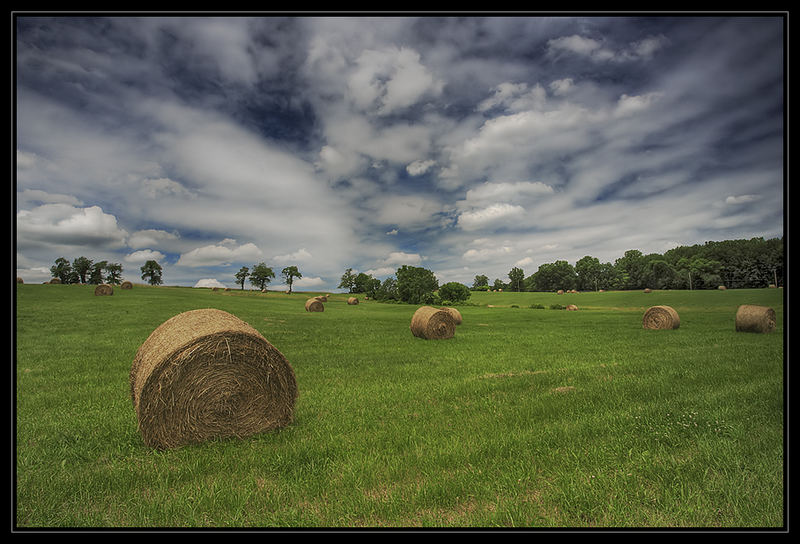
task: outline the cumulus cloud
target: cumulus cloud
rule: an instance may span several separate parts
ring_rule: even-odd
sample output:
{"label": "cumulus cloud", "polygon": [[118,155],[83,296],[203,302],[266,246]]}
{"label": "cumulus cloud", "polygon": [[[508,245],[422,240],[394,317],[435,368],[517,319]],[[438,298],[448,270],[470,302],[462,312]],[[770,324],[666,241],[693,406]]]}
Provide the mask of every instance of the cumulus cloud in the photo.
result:
{"label": "cumulus cloud", "polygon": [[159,229],[145,229],[133,232],[128,239],[128,246],[135,249],[150,247],[163,247],[168,248],[181,238],[177,233],[164,231]]}
{"label": "cumulus cloud", "polygon": [[128,233],[118,226],[116,217],[106,213],[98,206],[82,208],[62,203],[40,205],[30,210],[22,210],[17,213],[17,233],[19,245],[34,244],[49,244],[96,247],[101,248],[119,248],[124,247]]}
{"label": "cumulus cloud", "polygon": [[160,178],[156,179],[146,179],[142,181],[142,192],[147,198],[154,199],[161,198],[167,196],[176,196],[184,198],[195,198],[196,195],[177,182],[167,178]]}
{"label": "cumulus cloud", "polygon": [[753,202],[760,200],[760,195],[743,195],[735,196],[731,195],[733,196],[729,196],[725,199],[725,203],[729,205],[735,205]]}
{"label": "cumulus cloud", "polygon": [[386,115],[413,105],[427,95],[438,95],[441,91],[443,83],[435,78],[431,72],[421,63],[419,53],[409,48],[403,47],[397,48],[392,47],[376,50],[364,50],[355,61],[356,69],[349,75],[348,86],[349,96],[360,110],[373,110],[380,115]]}
{"label": "cumulus cloud", "polygon": [[74,206],[82,206],[84,203],[75,197],[71,195],[53,193],[49,193],[45,191],[30,189],[26,189],[18,193],[17,205],[21,207],[28,207],[34,204],[50,204],[59,203],[68,204]]}
{"label": "cumulus cloud", "polygon": [[309,261],[312,257],[311,253],[310,253],[304,248],[302,248],[292,253],[281,255],[274,256],[274,260],[281,264],[289,264],[294,263],[298,261],[300,262]]}
{"label": "cumulus cloud", "polygon": [[423,174],[429,170],[436,162],[432,160],[417,160],[408,165],[406,169],[409,174],[413,176],[418,176]]}
{"label": "cumulus cloud", "polygon": [[213,266],[227,266],[234,263],[245,262],[250,262],[262,258],[262,252],[254,243],[247,243],[240,246],[232,246],[228,243],[225,245],[221,244],[217,245],[210,245],[197,248],[181,255],[176,264],[179,266],[198,267]]}
{"label": "cumulus cloud", "polygon": [[135,264],[143,264],[150,260],[158,261],[162,261],[165,259],[165,255],[158,251],[148,249],[146,250],[142,250],[136,251],[125,256],[123,259],[126,263]]}
{"label": "cumulus cloud", "polygon": [[521,216],[525,213],[525,209],[521,206],[505,203],[496,203],[483,208],[461,213],[458,217],[457,223],[459,227],[467,231],[485,228],[494,228],[507,225],[509,221]]}
{"label": "cumulus cloud", "polygon": [[193,287],[198,288],[215,288],[213,287],[221,288],[225,288],[225,285],[214,278],[205,278],[197,281]]}

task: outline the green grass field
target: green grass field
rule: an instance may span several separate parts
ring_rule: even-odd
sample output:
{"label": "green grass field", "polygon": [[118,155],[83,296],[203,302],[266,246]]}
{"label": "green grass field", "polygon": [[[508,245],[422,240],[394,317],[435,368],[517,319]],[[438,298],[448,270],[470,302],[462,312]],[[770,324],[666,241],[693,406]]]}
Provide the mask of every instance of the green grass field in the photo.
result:
{"label": "green grass field", "polygon": [[[347,294],[334,294],[321,314],[303,311],[308,293],[284,294],[141,286],[96,298],[92,286],[22,285],[16,286],[16,460],[15,469],[16,527],[617,527],[784,528],[784,314],[782,289],[755,290],[576,293],[474,293],[452,340],[428,341],[414,337],[408,328],[416,306],[363,301],[357,306],[346,305]],[[293,424],[281,430],[244,439],[215,441],[162,452],[144,447],[129,394],[129,370],[137,349],[157,326],[180,312],[209,307],[226,310],[252,325],[285,355],[296,372],[299,391]],[[735,333],[733,316],[741,303],[774,307],[778,315],[777,330],[769,334]],[[643,330],[643,311],[655,304],[671,305],[681,315],[679,330]],[[578,312],[548,309],[555,304],[577,304]]]}

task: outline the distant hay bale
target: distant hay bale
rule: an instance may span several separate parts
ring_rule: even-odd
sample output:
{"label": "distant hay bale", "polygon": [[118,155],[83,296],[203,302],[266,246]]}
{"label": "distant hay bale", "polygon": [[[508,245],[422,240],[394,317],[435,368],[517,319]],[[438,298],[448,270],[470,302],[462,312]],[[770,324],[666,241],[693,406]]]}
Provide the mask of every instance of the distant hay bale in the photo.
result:
{"label": "distant hay bale", "polygon": [[24,284],[24,282],[22,278],[21,277],[17,277],[16,279],[16,283],[19,284]]}
{"label": "distant hay bale", "polygon": [[772,289],[776,288],[776,285],[775,284],[769,284],[769,288],[774,288]]}
{"label": "distant hay bale", "polygon": [[350,305],[358,305],[359,303],[359,302],[358,298],[354,297],[349,297],[347,301],[347,304]]}
{"label": "distant hay bale", "polygon": [[122,289],[132,289],[133,285],[132,282],[128,281],[123,281],[120,287]]}
{"label": "distant hay bale", "polygon": [[453,319],[456,325],[460,325],[463,321],[462,315],[456,308],[448,307],[442,307],[439,309],[449,312]]}
{"label": "distant hay bale", "polygon": [[727,290],[727,287],[723,285],[719,285],[721,286],[718,286],[718,290]]}
{"label": "distant hay bale", "polygon": [[311,312],[324,312],[324,307],[323,303],[316,298],[311,298],[306,301],[305,306],[306,311]]}
{"label": "distant hay bale", "polygon": [[95,287],[94,294],[96,296],[108,296],[113,295],[113,287],[108,284],[100,284]]}
{"label": "distant hay bale", "polygon": [[232,289],[228,287],[227,287],[223,290],[226,292],[230,291]]}
{"label": "distant hay bale", "polygon": [[439,340],[452,338],[455,333],[455,321],[449,312],[428,306],[421,306],[414,314],[412,318],[410,328],[413,335],[420,338]]}
{"label": "distant hay bale", "polygon": [[189,444],[234,437],[241,438],[281,428],[291,423],[298,389],[293,369],[282,353],[251,326],[233,315],[218,309],[199,309],[178,314],[158,326],[138,349],[130,370],[130,394],[137,417],[139,430],[146,446],[158,449],[169,449]]}
{"label": "distant hay bale", "polygon": [[773,308],[754,305],[741,305],[738,309],[735,318],[735,330],[738,332],[744,332],[767,333],[774,331],[776,326],[776,314]]}
{"label": "distant hay bale", "polygon": [[643,326],[645,329],[660,330],[669,330],[679,328],[680,324],[680,319],[678,313],[672,307],[661,305],[651,307],[647,309],[643,317]]}
{"label": "distant hay bale", "polygon": [[58,278],[52,278],[49,282],[49,284],[60,284],[62,283],[60,279]]}
{"label": "distant hay bale", "polygon": [[218,287],[212,287],[212,292],[215,292],[220,290],[220,288]]}
{"label": "distant hay bale", "polygon": [[601,289],[597,292],[602,293],[606,291],[603,289]]}
{"label": "distant hay bale", "polygon": [[566,310],[569,311],[577,311],[578,309],[578,307],[577,306],[573,304],[570,304],[566,306]]}
{"label": "distant hay bale", "polygon": [[644,293],[650,293],[653,291],[649,288],[645,288],[644,291]]}
{"label": "distant hay bale", "polygon": [[559,290],[558,289],[557,294],[560,295],[564,294],[564,291],[563,290]]}

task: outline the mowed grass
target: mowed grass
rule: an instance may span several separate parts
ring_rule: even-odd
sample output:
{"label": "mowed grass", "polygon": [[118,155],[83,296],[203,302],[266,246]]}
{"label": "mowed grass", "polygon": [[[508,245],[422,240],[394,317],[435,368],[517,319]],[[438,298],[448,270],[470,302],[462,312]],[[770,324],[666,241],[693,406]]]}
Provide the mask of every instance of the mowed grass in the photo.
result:
{"label": "mowed grass", "polygon": [[[303,310],[308,293],[285,294],[142,286],[97,298],[91,286],[21,285],[16,287],[16,527],[659,527],[784,528],[784,321],[782,289],[755,290],[577,293],[474,293],[452,340],[424,341],[408,330],[415,306],[364,301],[355,307],[346,304],[347,295],[334,294],[320,314]],[[240,440],[222,440],[165,451],[148,450],[142,443],[129,393],[129,370],[137,349],[157,326],[180,312],[208,306],[228,311],[252,325],[283,353],[295,369],[300,392],[292,425],[281,430]],[[761,304],[777,310],[777,330],[770,334],[736,333],[733,325],[739,304]],[[671,305],[680,313],[680,329],[666,331],[643,330],[643,311],[655,304]],[[576,312],[529,307],[571,303],[581,308]]]}

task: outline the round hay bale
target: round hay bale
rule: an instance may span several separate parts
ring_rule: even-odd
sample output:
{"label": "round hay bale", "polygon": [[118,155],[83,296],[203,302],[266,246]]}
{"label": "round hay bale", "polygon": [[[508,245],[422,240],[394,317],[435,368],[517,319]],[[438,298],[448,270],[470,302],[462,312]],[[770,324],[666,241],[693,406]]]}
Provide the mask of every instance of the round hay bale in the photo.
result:
{"label": "round hay bale", "polygon": [[108,284],[100,284],[95,287],[94,294],[96,296],[108,296],[113,295],[113,287]]}
{"label": "round hay bale", "polygon": [[660,330],[679,329],[680,321],[678,313],[672,307],[661,305],[651,307],[647,309],[643,317],[643,326],[645,329]]}
{"label": "round hay bale", "polygon": [[566,306],[566,310],[569,311],[577,311],[578,309],[578,307],[577,306],[573,304],[570,304]]}
{"label": "round hay bale", "polygon": [[719,285],[721,286],[718,286],[718,290],[727,290],[727,287],[723,285]]}
{"label": "round hay bale", "polygon": [[324,312],[324,307],[323,303],[316,298],[311,298],[306,301],[305,306],[306,311],[311,312]]}
{"label": "round hay bale", "polygon": [[49,284],[60,284],[62,283],[60,279],[58,278],[52,278],[49,282]]}
{"label": "round hay bale", "polygon": [[558,289],[557,294],[560,295],[564,294],[564,291],[563,290],[559,290]]}
{"label": "round hay bale", "polygon": [[354,297],[349,297],[347,301],[347,304],[350,305],[358,305],[359,303],[359,302],[358,298]]}
{"label": "round hay bale", "polygon": [[650,293],[653,291],[649,288],[645,288],[644,291],[644,293]]}
{"label": "round hay bale", "polygon": [[132,282],[128,281],[123,281],[120,287],[122,289],[132,289],[133,285]]}
{"label": "round hay bale", "polygon": [[735,318],[735,330],[738,332],[744,332],[767,333],[774,331],[776,324],[776,314],[773,308],[754,305],[741,305],[738,309]]}
{"label": "round hay bale", "polygon": [[770,288],[774,288],[772,289],[776,288],[776,285],[775,284],[769,284],[768,288],[769,287]]}
{"label": "round hay bale", "polygon": [[326,303],[328,300],[328,296],[326,295],[322,295],[324,296],[317,296],[313,298],[321,302]]}
{"label": "round hay bale", "polygon": [[17,277],[16,279],[16,283],[19,284],[24,284],[24,282],[22,278],[21,277]]}
{"label": "round hay bale", "polygon": [[139,348],[132,364],[129,377],[131,397],[138,420],[139,431],[146,445],[158,449],[169,449],[189,444],[233,437],[241,438],[283,427],[291,423],[298,390],[293,368],[281,353],[251,326],[233,315],[218,309],[199,309],[178,314],[158,326]]}
{"label": "round hay bale", "polygon": [[410,328],[413,335],[420,338],[438,340],[451,338],[454,336],[456,324],[451,314],[447,311],[428,306],[421,306],[413,315]]}
{"label": "round hay bale", "polygon": [[461,313],[455,308],[449,307],[442,307],[439,309],[449,312],[453,319],[456,325],[460,325],[463,320]]}

